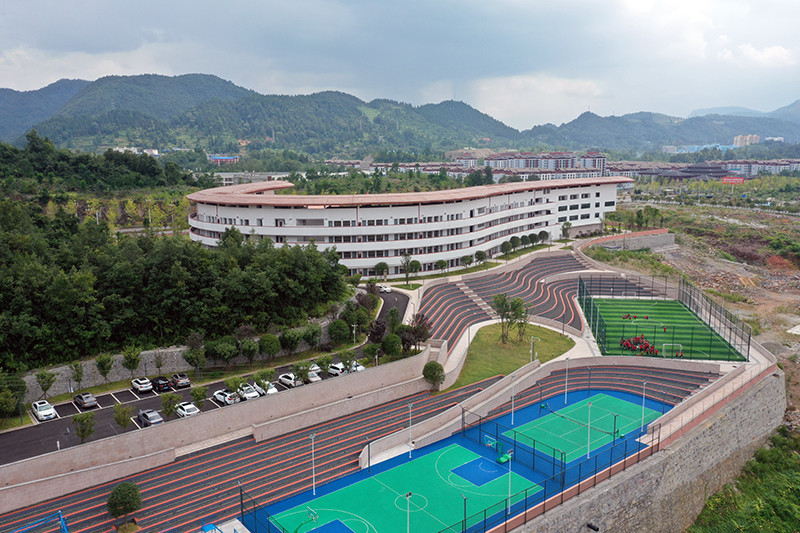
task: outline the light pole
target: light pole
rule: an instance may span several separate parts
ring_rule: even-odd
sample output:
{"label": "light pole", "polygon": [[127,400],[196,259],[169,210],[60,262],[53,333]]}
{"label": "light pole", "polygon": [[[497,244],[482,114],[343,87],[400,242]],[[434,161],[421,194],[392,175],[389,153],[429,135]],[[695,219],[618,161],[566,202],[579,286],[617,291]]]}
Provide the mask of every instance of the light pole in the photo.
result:
{"label": "light pole", "polygon": [[311,442],[311,448],[312,470],[312,495],[316,495],[315,484],[315,449],[314,445],[316,436],[314,432],[309,435]]}
{"label": "light pole", "polygon": [[410,533],[410,499],[412,495],[412,492],[408,492],[405,496],[407,501],[407,533]]}
{"label": "light pole", "polygon": [[564,399],[565,405],[567,404],[567,400],[568,378],[568,371],[569,357],[565,358],[566,365],[565,370],[565,384]]}
{"label": "light pole", "polygon": [[507,452],[509,458],[508,463],[509,468],[508,473],[509,482],[508,487],[508,508],[510,511],[511,505],[511,466],[513,455],[513,449]]}
{"label": "light pole", "polygon": [[646,387],[647,381],[643,381],[642,403],[641,427],[644,427],[645,401]]}
{"label": "light pole", "polygon": [[409,411],[409,458],[411,458],[412,449],[413,445],[412,424],[412,413],[413,403],[409,403],[408,405]]}
{"label": "light pole", "polygon": [[534,359],[534,353],[535,345],[534,338],[532,335],[530,339],[531,343],[531,350],[530,348],[531,357],[530,362],[532,363]]}
{"label": "light pole", "polygon": [[591,447],[591,402],[588,402],[588,410],[587,433],[587,453],[586,457],[589,458]]}
{"label": "light pole", "polygon": [[353,339],[354,344],[356,344],[356,328],[357,324],[354,323],[353,325],[352,323]]}
{"label": "light pole", "polygon": [[462,530],[466,532],[467,530],[467,503],[468,497],[464,496],[463,492],[462,494],[461,492],[462,499],[463,497],[464,513],[464,517],[463,521]]}
{"label": "light pole", "polygon": [[511,378],[511,425],[513,428],[514,422],[514,409],[515,405],[514,388],[515,383],[514,382],[516,376],[515,373],[512,373]]}
{"label": "light pole", "polygon": [[371,442],[368,436],[364,436],[367,441],[368,455],[368,473],[371,473]]}

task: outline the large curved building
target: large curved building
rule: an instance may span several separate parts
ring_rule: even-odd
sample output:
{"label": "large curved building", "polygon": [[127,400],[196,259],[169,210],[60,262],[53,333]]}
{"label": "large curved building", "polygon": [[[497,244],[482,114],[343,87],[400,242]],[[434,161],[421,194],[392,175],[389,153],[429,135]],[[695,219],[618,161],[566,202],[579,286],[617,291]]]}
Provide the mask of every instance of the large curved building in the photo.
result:
{"label": "large curved building", "polygon": [[295,195],[274,193],[294,186],[290,182],[278,181],[229,186],[203,190],[186,196],[197,205],[189,219],[191,239],[214,247],[227,228],[235,227],[250,240],[270,239],[276,243],[305,245],[313,241],[321,248],[336,246],[341,262],[353,274],[373,275],[376,263],[387,262],[390,275],[402,275],[401,258],[406,253],[422,264],[423,271],[435,270],[437,261],[444,260],[451,267],[458,266],[461,257],[483,250],[490,256],[499,252],[502,243],[512,237],[545,231],[553,238],[561,237],[561,225],[569,220],[574,235],[600,228],[606,212],[616,209],[617,185],[634,181],[626,176],[521,182],[428,192],[344,195]]}

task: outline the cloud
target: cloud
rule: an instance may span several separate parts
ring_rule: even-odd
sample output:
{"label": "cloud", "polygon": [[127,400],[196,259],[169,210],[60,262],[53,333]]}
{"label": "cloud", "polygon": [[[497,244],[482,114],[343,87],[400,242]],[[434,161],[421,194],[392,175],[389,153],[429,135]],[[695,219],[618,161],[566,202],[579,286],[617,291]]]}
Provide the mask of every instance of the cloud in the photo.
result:
{"label": "cloud", "polygon": [[761,67],[776,68],[792,66],[797,64],[796,55],[782,46],[770,46],[759,49],[748,43],[739,46],[739,50],[742,58],[754,65]]}
{"label": "cloud", "polygon": [[567,117],[573,118],[590,108],[593,104],[606,98],[603,90],[598,82],[589,79],[556,77],[546,74],[533,73],[522,75],[482,79],[474,81],[469,88],[469,102],[478,109],[517,129],[527,129],[537,124],[549,122],[560,123]]}

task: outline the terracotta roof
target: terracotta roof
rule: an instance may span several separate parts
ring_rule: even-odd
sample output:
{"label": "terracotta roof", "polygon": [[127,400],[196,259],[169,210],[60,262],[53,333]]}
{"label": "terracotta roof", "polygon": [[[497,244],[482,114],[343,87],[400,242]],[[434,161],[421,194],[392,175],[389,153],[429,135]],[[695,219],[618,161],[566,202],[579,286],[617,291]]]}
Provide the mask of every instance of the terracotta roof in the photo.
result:
{"label": "terracotta roof", "polygon": [[233,205],[305,206],[314,207],[328,207],[382,205],[401,205],[435,203],[476,199],[525,191],[591,185],[630,183],[633,179],[621,176],[534,181],[488,185],[456,189],[424,192],[344,195],[275,195],[275,191],[294,187],[291,183],[284,181],[275,181],[237,185],[207,189],[186,195],[190,201],[210,204]]}

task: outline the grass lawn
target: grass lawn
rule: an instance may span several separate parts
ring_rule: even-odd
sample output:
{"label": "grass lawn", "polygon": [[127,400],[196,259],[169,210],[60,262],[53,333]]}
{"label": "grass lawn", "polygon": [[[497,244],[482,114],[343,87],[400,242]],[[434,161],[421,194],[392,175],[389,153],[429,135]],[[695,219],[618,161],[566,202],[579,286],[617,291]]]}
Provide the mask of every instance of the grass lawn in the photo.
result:
{"label": "grass lawn", "polygon": [[544,327],[529,325],[526,329],[524,340],[516,341],[516,331],[512,332],[509,342],[505,345],[500,342],[500,336],[501,328],[500,324],[493,324],[479,330],[470,345],[469,353],[460,375],[456,382],[451,388],[461,387],[499,374],[507,375],[524,365],[530,362],[530,336],[538,337],[541,341],[535,341],[538,359],[543,363],[561,355],[571,349],[575,344],[571,338]]}

